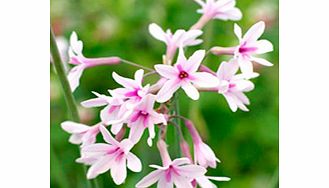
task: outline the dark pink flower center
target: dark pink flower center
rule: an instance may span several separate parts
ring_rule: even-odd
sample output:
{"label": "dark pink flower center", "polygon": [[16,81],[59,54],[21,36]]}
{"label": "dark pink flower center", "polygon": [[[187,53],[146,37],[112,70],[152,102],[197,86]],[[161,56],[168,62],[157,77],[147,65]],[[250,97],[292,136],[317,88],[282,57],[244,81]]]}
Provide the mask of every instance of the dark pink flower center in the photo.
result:
{"label": "dark pink flower center", "polygon": [[229,84],[229,88],[232,88],[236,86],[235,84],[231,83]]}
{"label": "dark pink flower center", "polygon": [[172,174],[174,174],[178,176],[180,175],[175,168],[174,168],[171,164],[165,172],[165,175],[167,182],[170,182],[172,177]]}
{"label": "dark pink flower center", "polygon": [[190,75],[188,73],[184,71],[180,71],[179,75],[177,76],[181,79],[183,79],[188,77]]}
{"label": "dark pink flower center", "polygon": [[239,49],[239,53],[247,53],[256,51],[258,49],[255,47],[240,47]]}

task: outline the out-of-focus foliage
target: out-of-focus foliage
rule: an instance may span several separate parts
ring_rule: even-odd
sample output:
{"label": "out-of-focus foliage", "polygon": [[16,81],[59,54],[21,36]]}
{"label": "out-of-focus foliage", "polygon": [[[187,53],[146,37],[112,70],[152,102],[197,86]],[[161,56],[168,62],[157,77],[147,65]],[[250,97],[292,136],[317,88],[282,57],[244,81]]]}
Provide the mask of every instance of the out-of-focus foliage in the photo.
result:
{"label": "out-of-focus foliage", "polygon": [[[274,46],[274,52],[268,54],[267,59],[274,63],[274,67],[257,67],[257,72],[261,73],[260,77],[253,80],[256,85],[255,90],[246,94],[251,98],[250,112],[231,112],[223,97],[215,93],[202,93],[199,102],[194,102],[186,97],[180,97],[181,113],[194,120],[206,141],[213,149],[222,162],[218,165],[217,169],[211,169],[208,174],[215,176],[229,176],[233,180],[229,182],[215,183],[222,188],[272,188],[277,187],[278,165],[278,70],[279,66],[278,39],[278,0],[237,0],[237,5],[242,11],[244,15],[242,20],[237,22],[245,31],[253,24],[260,20],[265,20],[267,28],[263,37],[271,41]],[[165,0],[161,1],[149,0],[51,0],[51,22],[57,36],[62,36],[68,39],[72,30],[77,32],[80,39],[84,41],[84,54],[88,57],[95,57],[116,55],[150,67],[161,62],[165,48],[164,44],[151,37],[148,33],[148,23],[155,22],[165,28],[170,28],[174,30],[181,28],[187,29],[199,19],[200,15],[195,12],[198,6],[193,0]],[[68,140],[69,135],[60,128],[60,123],[67,119],[67,110],[59,82],[53,69],[51,68],[51,180],[51,187],[61,188],[86,187],[86,183],[83,166],[74,162],[79,156],[78,146],[70,144]],[[74,94],[78,102],[93,97],[91,91],[106,93],[107,89],[118,87],[111,77],[111,73],[115,71],[123,75],[131,77],[136,69],[127,65],[114,65],[87,69],[82,77],[80,86]],[[237,40],[233,32],[233,22],[214,20],[205,27],[203,38],[205,42],[200,46],[189,48],[188,54],[201,47],[207,49],[215,45],[227,46],[237,44]],[[134,187],[135,183],[150,171],[149,164],[160,164],[159,156],[155,147],[149,148],[146,144],[146,137],[132,150],[142,159],[143,167],[142,173],[129,173],[125,184],[117,187]],[[91,125],[99,121],[98,109],[85,109],[79,107],[83,122]],[[205,61],[207,65],[216,70],[221,61],[230,58],[225,56],[219,58],[210,54]],[[101,187],[116,187],[107,173],[96,178]],[[174,142],[170,147],[174,149]]]}

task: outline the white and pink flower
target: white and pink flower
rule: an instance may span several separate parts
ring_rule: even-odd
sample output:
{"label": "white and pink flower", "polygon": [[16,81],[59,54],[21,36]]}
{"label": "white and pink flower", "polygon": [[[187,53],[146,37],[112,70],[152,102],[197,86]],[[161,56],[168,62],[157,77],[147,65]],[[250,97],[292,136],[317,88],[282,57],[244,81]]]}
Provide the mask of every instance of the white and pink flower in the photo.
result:
{"label": "white and pink flower", "polygon": [[128,139],[125,139],[120,142],[114,139],[104,126],[100,126],[100,130],[106,143],[98,143],[86,146],[81,149],[81,157],[75,161],[86,164],[92,166],[88,169],[87,176],[88,179],[92,179],[96,177],[100,174],[104,173],[109,170],[111,170],[111,175],[115,183],[118,185],[122,184],[125,180],[127,175],[127,168],[134,172],[140,172],[142,168],[141,162],[137,156],[130,152],[130,151],[134,144]]}
{"label": "white and pink flower", "polygon": [[192,138],[194,151],[194,161],[204,167],[207,168],[207,167],[216,168],[217,164],[217,162],[220,162],[218,158],[216,156],[213,150],[206,144],[202,141],[201,136],[200,136],[192,122],[189,120],[185,120],[185,124]]}
{"label": "white and pink flower", "polygon": [[83,42],[79,40],[78,39],[76,32],[72,32],[71,36],[70,37],[70,45],[69,50],[70,64],[77,65],[71,69],[68,74],[68,80],[72,91],[73,93],[78,86],[79,86],[80,78],[83,72],[86,68],[94,67],[100,65],[112,64],[116,64],[120,63],[120,58],[116,57],[93,58],[87,58],[82,54],[83,46]]}
{"label": "white and pink flower", "polygon": [[168,123],[167,122],[163,114],[158,113],[153,109],[154,107],[155,99],[155,95],[149,94],[148,93],[142,100],[139,105],[138,105],[134,108],[132,113],[128,121],[128,127],[130,127],[129,139],[134,143],[137,143],[140,139],[145,129],[148,129],[149,133],[149,137],[147,141],[148,145],[151,146],[152,144],[152,140],[155,136],[155,131],[154,124],[158,124],[162,123],[166,125]]}
{"label": "white and pink flower", "polygon": [[166,65],[159,65],[161,64],[155,65],[156,71],[163,77],[167,79],[163,86],[159,91],[157,95],[157,102],[163,103],[169,100],[177,90],[181,87],[185,92],[191,99],[195,100],[199,99],[199,93],[196,87],[208,88],[215,87],[219,84],[218,79],[214,75],[204,72],[197,72],[198,69],[205,55],[205,50],[200,50],[196,51],[189,59],[186,59],[184,52],[182,48],[180,48],[177,62],[174,66]]}
{"label": "white and pink flower", "polygon": [[261,21],[252,26],[246,33],[242,38],[242,32],[240,27],[236,24],[234,26],[234,32],[237,37],[238,37],[240,44],[235,48],[234,55],[237,60],[238,58],[238,62],[242,72],[246,76],[250,78],[253,73],[253,67],[252,62],[255,62],[265,66],[272,66],[273,64],[266,60],[262,58],[255,57],[254,55],[262,54],[273,51],[273,47],[272,43],[267,40],[261,39],[263,40],[258,40],[263,33],[265,29],[265,22]]}
{"label": "white and pink flower", "polygon": [[153,23],[149,25],[149,31],[152,36],[157,39],[165,43],[167,47],[166,58],[166,59],[171,60],[175,53],[178,47],[182,47],[193,46],[197,45],[203,42],[203,40],[201,39],[197,39],[203,32],[200,30],[194,30],[194,29],[186,31],[182,29],[177,30],[174,34],[172,33],[170,29],[167,29],[166,32],[160,27],[157,24]]}
{"label": "white and pink flower", "polygon": [[[230,61],[232,62],[222,62],[218,69],[217,74],[219,81],[218,93],[222,94],[225,98],[228,103],[230,108],[233,112],[237,111],[238,108],[244,111],[248,111],[248,108],[245,106],[250,104],[250,102],[246,95],[245,96],[244,92],[248,92],[254,89],[254,84],[250,81],[246,79],[245,80],[244,74],[236,74],[239,68],[238,62],[234,61]],[[254,73],[250,76],[255,77],[259,75],[255,73]]]}
{"label": "white and pink flower", "polygon": [[192,181],[197,178],[203,176],[206,172],[205,168],[197,165],[191,164],[189,158],[179,158],[171,161],[170,157],[166,148],[167,147],[164,141],[160,140],[158,143],[158,146],[163,163],[163,166],[154,165],[150,165],[150,167],[157,169],[146,176],[140,181],[136,185],[137,188],[146,188],[152,185],[158,181],[157,188],[169,188],[174,186],[174,185],[178,188],[193,188]]}
{"label": "white and pink flower", "polygon": [[207,18],[211,19],[230,20],[236,21],[241,19],[242,18],[242,14],[240,10],[241,9],[236,8],[236,0],[205,0],[207,1],[201,0],[195,0],[201,7],[201,9],[197,10],[197,12],[202,14]]}
{"label": "white and pink flower", "polygon": [[92,144],[96,142],[96,136],[97,136],[99,132],[99,128],[100,124],[97,124],[93,126],[90,126],[83,124],[70,121],[64,121],[66,122],[62,122],[61,125],[62,129],[71,134],[72,134],[69,139],[69,142],[73,144],[82,144],[81,147],[83,147]]}
{"label": "white and pink flower", "polygon": [[140,69],[136,71],[134,75],[134,79],[126,78],[121,76],[114,72],[113,72],[112,76],[115,81],[120,84],[124,88],[118,88],[113,90],[109,90],[112,96],[118,97],[123,99],[124,100],[129,100],[130,103],[135,104],[135,103],[140,101],[148,92],[149,88],[149,84],[143,87],[142,84],[143,80],[144,70]]}
{"label": "white and pink flower", "polygon": [[[90,99],[82,102],[81,104],[82,106],[87,108],[94,107],[106,106],[105,108],[101,110],[100,115],[101,121],[102,119],[103,124],[107,125],[111,125],[111,132],[116,135],[119,132],[123,125],[123,122],[119,121],[120,120],[129,115],[129,111],[126,107],[124,102],[121,98],[117,97],[112,97],[100,94],[93,92],[97,97],[97,98]],[[117,123],[114,122],[117,121]]]}

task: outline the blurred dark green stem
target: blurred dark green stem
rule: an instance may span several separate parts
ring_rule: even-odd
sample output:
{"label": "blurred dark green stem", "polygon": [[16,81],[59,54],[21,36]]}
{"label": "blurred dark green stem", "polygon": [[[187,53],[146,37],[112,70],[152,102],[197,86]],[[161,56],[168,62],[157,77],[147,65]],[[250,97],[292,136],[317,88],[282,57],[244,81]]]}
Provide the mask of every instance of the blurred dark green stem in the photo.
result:
{"label": "blurred dark green stem", "polygon": [[[182,133],[180,125],[180,119],[176,118],[173,120],[176,125],[175,128],[175,141],[174,146],[177,147],[176,150],[176,156],[179,157],[181,156],[180,139],[180,133]],[[174,95],[174,103],[173,114],[176,115],[180,116],[179,101],[178,95],[179,96],[178,92],[177,91]]]}
{"label": "blurred dark green stem", "polygon": [[62,86],[64,93],[64,97],[66,101],[69,111],[72,120],[78,122],[80,120],[77,108],[75,104],[75,101],[71,91],[69,83],[67,78],[66,75],[59,51],[57,46],[54,34],[52,28],[50,28],[50,50],[54,66],[57,74]]}

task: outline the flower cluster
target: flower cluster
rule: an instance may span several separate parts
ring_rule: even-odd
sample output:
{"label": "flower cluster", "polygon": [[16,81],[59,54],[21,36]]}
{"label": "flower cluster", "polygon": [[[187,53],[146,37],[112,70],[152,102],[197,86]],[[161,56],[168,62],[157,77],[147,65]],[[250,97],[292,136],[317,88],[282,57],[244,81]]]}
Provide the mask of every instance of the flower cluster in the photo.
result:
{"label": "flower cluster", "polygon": [[[155,23],[149,24],[149,32],[156,39],[166,43],[166,50],[163,56],[163,64],[156,64],[153,69],[148,68],[136,70],[133,79],[121,76],[113,71],[112,77],[121,87],[108,90],[108,94],[100,94],[94,91],[95,98],[84,101],[80,104],[86,108],[101,107],[100,116],[101,121],[94,126],[90,126],[70,121],[66,121],[61,124],[62,128],[71,135],[69,141],[74,144],[81,144],[81,156],[76,162],[91,166],[87,173],[87,178],[92,179],[103,173],[110,171],[113,181],[118,185],[124,183],[127,176],[127,168],[134,172],[142,172],[142,164],[139,158],[131,152],[135,145],[141,141],[144,132],[148,132],[147,145],[151,147],[158,131],[158,138],[157,145],[162,161],[162,166],[150,165],[154,170],[137,183],[136,187],[140,188],[149,187],[157,182],[159,188],[175,187],[182,188],[192,188],[198,185],[203,188],[210,188],[217,187],[209,180],[222,181],[229,181],[231,178],[206,176],[207,168],[215,168],[220,161],[213,150],[203,141],[192,121],[185,117],[179,115],[172,107],[178,90],[182,89],[188,98],[198,100],[201,92],[216,92],[224,96],[231,110],[235,112],[239,109],[248,111],[249,100],[245,93],[254,89],[254,84],[249,80],[258,76],[253,70],[253,62],[268,66],[273,65],[267,60],[254,56],[272,51],[274,47],[268,40],[259,40],[265,28],[264,22],[259,22],[254,25],[242,36],[241,28],[235,24],[233,30],[239,40],[239,44],[233,47],[222,47],[216,46],[211,48],[210,52],[215,55],[231,55],[231,59],[219,65],[216,73],[202,63],[206,55],[206,51],[202,49],[195,51],[192,55],[187,57],[184,48],[200,44],[204,41],[199,38],[202,34],[202,27],[212,19],[231,20],[239,20],[242,16],[241,11],[235,7],[235,0],[195,0],[202,8],[196,12],[203,14],[198,22],[188,30],[179,29],[173,33],[169,29],[165,32]],[[69,51],[71,64],[76,65],[68,72],[68,78],[73,92],[78,87],[80,78],[84,69],[101,65],[109,65],[121,63],[126,63],[140,67],[144,67],[117,57],[93,58],[86,58],[82,53],[83,43],[78,39],[77,34],[73,32],[70,39],[70,46]],[[181,118],[192,139],[193,153],[192,157],[189,145],[184,139],[184,135],[180,133],[180,144],[183,157],[172,160],[167,150],[166,137],[166,130],[168,126],[176,126],[181,129],[180,124],[175,123],[174,118]],[[155,84],[147,84],[146,77],[151,74],[158,75],[159,79]],[[100,132],[105,143],[96,143],[96,137]],[[126,130],[130,131],[126,138]],[[143,71],[150,71],[145,75]],[[175,56],[178,50],[177,59]]]}

